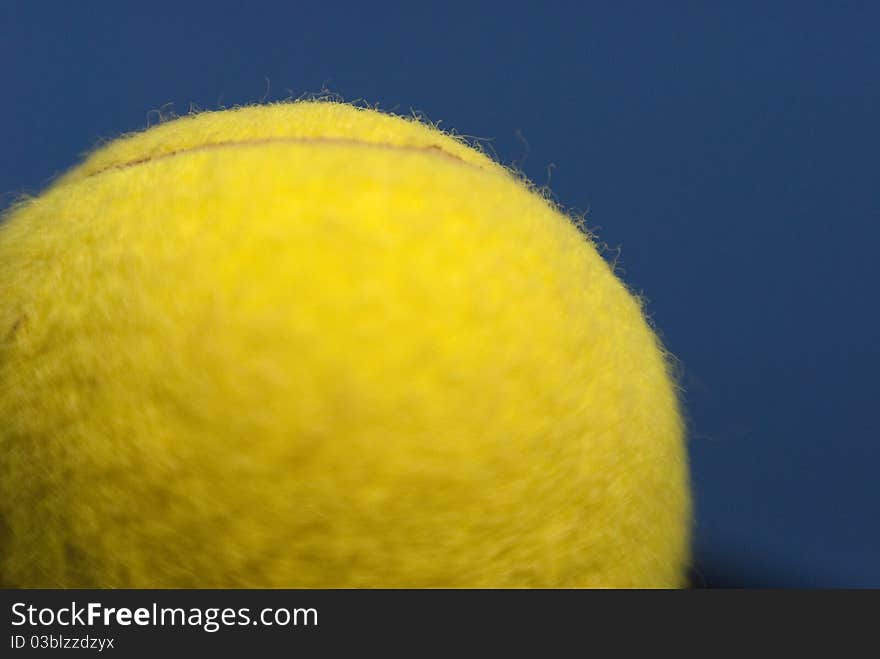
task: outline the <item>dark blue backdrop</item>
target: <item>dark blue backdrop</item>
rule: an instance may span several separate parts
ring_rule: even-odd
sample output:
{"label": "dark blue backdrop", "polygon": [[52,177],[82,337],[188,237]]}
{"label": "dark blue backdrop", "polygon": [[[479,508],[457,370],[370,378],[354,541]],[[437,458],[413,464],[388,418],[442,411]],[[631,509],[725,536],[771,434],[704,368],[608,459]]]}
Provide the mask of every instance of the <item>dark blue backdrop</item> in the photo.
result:
{"label": "dark blue backdrop", "polygon": [[880,152],[880,3],[736,2],[469,3],[293,2],[6,2],[0,4],[0,146],[0,192],[4,206],[22,191],[35,192],[97,141],[156,121],[158,108],[183,114],[193,105],[208,109],[329,89],[349,100],[363,99],[403,113],[415,109],[464,134],[488,138],[502,161],[519,164],[538,184],[549,182],[562,205],[588,213],[588,223],[619,257],[626,282],[648,295],[651,312],[669,347],[682,360],[692,432],[690,443],[698,507],[697,544],[702,579],[714,584],[851,586],[880,585],[880,503],[877,393],[880,364],[877,300],[880,212],[877,157]]}

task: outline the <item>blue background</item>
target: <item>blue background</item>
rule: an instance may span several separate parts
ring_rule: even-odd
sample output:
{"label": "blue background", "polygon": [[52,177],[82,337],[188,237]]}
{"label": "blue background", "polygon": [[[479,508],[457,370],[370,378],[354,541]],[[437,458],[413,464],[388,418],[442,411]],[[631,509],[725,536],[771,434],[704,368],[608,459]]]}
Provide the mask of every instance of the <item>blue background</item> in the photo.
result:
{"label": "blue background", "polygon": [[413,109],[463,134],[485,138],[503,162],[520,166],[537,184],[549,183],[561,204],[587,216],[628,283],[649,298],[649,311],[682,366],[691,431],[690,444],[698,509],[696,582],[712,585],[813,586],[880,586],[880,450],[877,401],[880,360],[877,301],[880,206],[878,163],[880,152],[880,3],[738,2],[467,3],[295,2],[6,2],[0,4],[0,146],[0,204],[7,205],[21,192],[36,192],[98,141],[157,122],[160,115],[284,98],[328,89],[349,100],[361,99],[404,114]]}

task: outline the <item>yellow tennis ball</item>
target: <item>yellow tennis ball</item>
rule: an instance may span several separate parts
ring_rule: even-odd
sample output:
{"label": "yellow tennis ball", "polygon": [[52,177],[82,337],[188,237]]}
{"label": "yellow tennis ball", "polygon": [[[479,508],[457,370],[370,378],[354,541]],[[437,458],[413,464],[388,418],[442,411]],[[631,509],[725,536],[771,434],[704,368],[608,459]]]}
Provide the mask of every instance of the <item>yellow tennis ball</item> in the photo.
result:
{"label": "yellow tennis ball", "polygon": [[677,586],[684,584],[690,511],[682,419],[665,355],[635,299],[574,224],[520,179],[464,143],[419,122],[335,103],[301,102],[193,115],[109,143],[41,194],[11,210],[0,229],[0,581],[6,586],[103,587],[512,587]]}

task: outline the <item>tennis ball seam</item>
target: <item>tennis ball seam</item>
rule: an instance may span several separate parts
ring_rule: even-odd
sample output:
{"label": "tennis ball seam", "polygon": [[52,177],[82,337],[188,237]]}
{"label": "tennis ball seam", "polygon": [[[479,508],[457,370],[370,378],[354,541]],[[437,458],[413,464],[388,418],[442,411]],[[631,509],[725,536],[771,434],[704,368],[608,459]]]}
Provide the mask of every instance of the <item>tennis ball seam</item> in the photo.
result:
{"label": "tennis ball seam", "polygon": [[446,159],[462,165],[483,171],[490,171],[481,165],[469,162],[435,144],[426,146],[398,145],[385,142],[371,142],[346,138],[310,137],[306,138],[263,138],[247,140],[217,142],[204,144],[188,148],[148,157],[139,158],[111,165],[92,172],[85,176],[81,180],[89,179],[109,171],[125,169],[147,163],[159,161],[182,155],[218,149],[241,146],[253,146],[277,144],[309,144],[343,146],[349,146],[421,153]]}

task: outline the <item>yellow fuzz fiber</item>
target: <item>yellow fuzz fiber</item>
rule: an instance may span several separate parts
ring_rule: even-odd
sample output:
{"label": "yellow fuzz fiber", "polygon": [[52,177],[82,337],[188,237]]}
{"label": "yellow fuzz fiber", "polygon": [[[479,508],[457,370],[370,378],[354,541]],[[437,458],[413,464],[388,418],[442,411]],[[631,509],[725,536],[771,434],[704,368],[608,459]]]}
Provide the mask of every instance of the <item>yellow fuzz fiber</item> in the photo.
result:
{"label": "yellow fuzz fiber", "polygon": [[518,178],[466,144],[418,122],[336,103],[300,102],[194,115],[110,143],[37,197],[12,209],[0,230],[0,585],[38,587],[670,587],[683,585],[688,555],[690,507],[682,420],[668,364],[639,304],[574,224]]}

